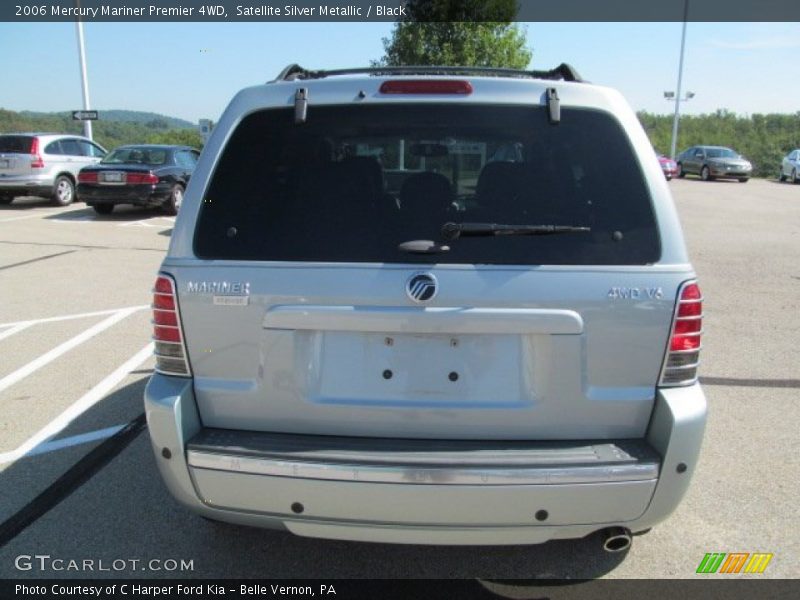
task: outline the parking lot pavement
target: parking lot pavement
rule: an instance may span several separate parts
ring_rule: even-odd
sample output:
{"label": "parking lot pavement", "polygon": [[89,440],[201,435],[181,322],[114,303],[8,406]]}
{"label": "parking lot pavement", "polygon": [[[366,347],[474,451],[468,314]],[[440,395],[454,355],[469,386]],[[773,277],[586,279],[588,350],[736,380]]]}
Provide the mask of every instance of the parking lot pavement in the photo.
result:
{"label": "parking lot pavement", "polygon": [[[670,183],[705,297],[702,377],[711,410],[702,458],[687,497],[671,519],[637,539],[625,555],[604,554],[597,538],[524,547],[431,547],[333,542],[207,522],[188,513],[171,499],[157,474],[146,431],[137,436],[131,426],[142,413],[142,391],[151,368],[148,306],[153,279],[168,242],[173,220],[154,211],[126,210],[101,218],[81,204],[59,209],[31,198],[0,209],[0,481],[0,521],[30,513],[31,501],[45,489],[62,498],[0,548],[0,577],[88,576],[163,577],[472,577],[526,580],[543,577],[692,578],[705,552],[770,552],[775,555],[762,577],[798,577],[798,458],[796,434],[800,413],[797,341],[800,327],[800,187],[755,179],[746,184],[678,179]],[[16,571],[13,559],[21,554],[45,554],[66,559],[143,560],[117,573]],[[190,571],[141,570],[150,559],[192,561]],[[63,475],[90,459],[95,461],[83,479],[64,481]],[[118,431],[129,432],[129,445],[110,446]]]}
{"label": "parking lot pavement", "polygon": [[[167,233],[175,220],[152,211],[122,210],[116,219],[96,218],[94,211],[80,204],[59,209],[40,199],[26,198],[0,210],[0,349],[3,359],[0,368],[0,467],[3,492],[0,496],[0,521],[13,515],[100,442],[142,412],[141,393],[120,394],[127,384],[143,382],[152,365],[148,334],[150,287],[169,239]],[[19,459],[35,448],[38,456]],[[43,444],[54,436],[60,441]]]}

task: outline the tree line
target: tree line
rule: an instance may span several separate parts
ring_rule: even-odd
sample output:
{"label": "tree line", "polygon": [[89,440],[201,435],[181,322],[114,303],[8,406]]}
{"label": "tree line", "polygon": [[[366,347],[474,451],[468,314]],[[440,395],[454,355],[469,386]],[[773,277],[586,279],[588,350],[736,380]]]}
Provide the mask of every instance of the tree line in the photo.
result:
{"label": "tree line", "polygon": [[[711,114],[681,116],[680,120],[678,152],[697,144],[730,146],[754,164],[754,175],[764,177],[776,175],[782,158],[793,149],[800,148],[800,112],[792,114],[756,114],[741,117],[724,109]],[[145,122],[113,121],[100,119],[93,124],[94,139],[109,150],[124,144],[147,143],[180,144],[200,148],[204,145],[201,136],[196,129],[169,127],[164,119],[151,119]],[[82,124],[63,114],[43,114],[31,115],[0,109],[0,133],[34,131],[82,134]],[[665,155],[669,153],[671,141],[672,116],[638,112],[638,117],[655,149]]]}
{"label": "tree line", "polygon": [[[196,129],[170,127],[166,119],[151,119],[145,122],[117,121],[103,120],[101,111],[101,119],[93,122],[93,139],[108,150],[127,144],[155,143],[162,144],[178,144],[201,148],[203,144],[202,136]],[[57,113],[32,115],[0,109],[0,133],[21,132],[45,132],[83,134],[82,122],[73,120],[70,114]]]}
{"label": "tree line", "polygon": [[[677,153],[693,145],[717,145],[731,147],[753,163],[755,177],[776,177],[782,159],[788,152],[800,147],[800,112],[792,114],[753,114],[749,116],[741,116],[729,111],[721,109],[711,114],[680,116]],[[651,142],[658,152],[668,155],[670,150],[673,115],[657,115],[641,111],[637,115]]]}

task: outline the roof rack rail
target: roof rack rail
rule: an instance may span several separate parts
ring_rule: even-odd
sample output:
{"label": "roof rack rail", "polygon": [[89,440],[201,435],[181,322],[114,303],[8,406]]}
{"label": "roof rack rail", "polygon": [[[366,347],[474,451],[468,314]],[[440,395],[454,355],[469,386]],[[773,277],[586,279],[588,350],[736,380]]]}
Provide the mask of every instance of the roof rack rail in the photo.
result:
{"label": "roof rack rail", "polygon": [[318,79],[335,76],[355,74],[382,75],[469,75],[542,79],[549,80],[560,80],[574,82],[584,82],[575,69],[567,63],[563,63],[553,69],[549,70],[536,70],[530,71],[507,68],[481,67],[426,66],[375,67],[365,68],[355,68],[328,70],[307,70],[297,64],[291,64],[282,70],[275,79],[270,82]]}

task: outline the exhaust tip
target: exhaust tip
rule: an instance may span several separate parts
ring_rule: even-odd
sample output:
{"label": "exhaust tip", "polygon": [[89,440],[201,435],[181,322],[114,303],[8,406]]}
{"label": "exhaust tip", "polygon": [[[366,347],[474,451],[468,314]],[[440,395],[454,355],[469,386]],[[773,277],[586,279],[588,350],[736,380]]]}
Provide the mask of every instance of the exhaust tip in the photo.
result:
{"label": "exhaust tip", "polygon": [[606,552],[613,553],[622,552],[630,548],[632,541],[631,532],[627,529],[619,527],[615,527],[604,530],[603,535],[603,548]]}

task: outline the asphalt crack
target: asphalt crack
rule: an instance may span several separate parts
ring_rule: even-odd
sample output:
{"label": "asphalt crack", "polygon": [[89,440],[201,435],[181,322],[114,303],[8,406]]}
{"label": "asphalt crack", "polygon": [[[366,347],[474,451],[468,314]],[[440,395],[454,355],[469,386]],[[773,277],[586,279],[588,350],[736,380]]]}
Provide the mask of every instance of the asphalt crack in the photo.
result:
{"label": "asphalt crack", "polygon": [[47,255],[40,257],[6,265],[0,266],[0,270],[8,269],[44,260],[77,252],[77,250],[68,250],[63,252]]}
{"label": "asphalt crack", "polygon": [[749,387],[774,388],[787,388],[800,389],[800,379],[766,379],[744,378],[716,377],[700,377],[700,383],[706,385],[734,386]]}

